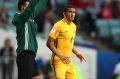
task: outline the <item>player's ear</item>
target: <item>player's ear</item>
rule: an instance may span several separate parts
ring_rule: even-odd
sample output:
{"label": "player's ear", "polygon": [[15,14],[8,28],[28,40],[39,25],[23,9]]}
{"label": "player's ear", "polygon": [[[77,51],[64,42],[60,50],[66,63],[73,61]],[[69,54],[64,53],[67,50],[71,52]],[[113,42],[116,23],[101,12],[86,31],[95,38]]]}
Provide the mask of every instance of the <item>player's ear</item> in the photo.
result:
{"label": "player's ear", "polygon": [[25,6],[21,5],[21,9],[23,12],[24,8],[24,7]]}
{"label": "player's ear", "polygon": [[64,17],[65,16],[65,12],[63,12]]}

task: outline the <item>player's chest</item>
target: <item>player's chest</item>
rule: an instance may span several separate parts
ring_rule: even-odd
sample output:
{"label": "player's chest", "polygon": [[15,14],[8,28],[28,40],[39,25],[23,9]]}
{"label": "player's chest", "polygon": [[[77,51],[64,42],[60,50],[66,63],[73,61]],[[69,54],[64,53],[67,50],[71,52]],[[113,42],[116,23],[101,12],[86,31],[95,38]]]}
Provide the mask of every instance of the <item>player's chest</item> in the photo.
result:
{"label": "player's chest", "polygon": [[74,37],[76,33],[76,29],[71,27],[64,27],[66,28],[61,28],[59,36],[63,38],[69,38]]}

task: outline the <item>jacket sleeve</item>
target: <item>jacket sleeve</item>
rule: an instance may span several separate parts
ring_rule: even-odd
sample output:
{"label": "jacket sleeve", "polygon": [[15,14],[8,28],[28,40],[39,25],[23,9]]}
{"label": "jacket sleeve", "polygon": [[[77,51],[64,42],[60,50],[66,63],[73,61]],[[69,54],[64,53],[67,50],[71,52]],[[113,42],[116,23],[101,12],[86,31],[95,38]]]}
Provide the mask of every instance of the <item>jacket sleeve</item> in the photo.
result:
{"label": "jacket sleeve", "polygon": [[28,20],[34,10],[34,9],[36,5],[40,0],[30,0],[28,7],[24,10],[25,11],[19,14],[19,15],[14,17],[12,21],[12,22],[14,25],[18,23],[25,22]]}
{"label": "jacket sleeve", "polygon": [[34,19],[40,12],[42,12],[46,5],[48,1],[49,0],[40,0],[36,5],[34,9],[33,16]]}

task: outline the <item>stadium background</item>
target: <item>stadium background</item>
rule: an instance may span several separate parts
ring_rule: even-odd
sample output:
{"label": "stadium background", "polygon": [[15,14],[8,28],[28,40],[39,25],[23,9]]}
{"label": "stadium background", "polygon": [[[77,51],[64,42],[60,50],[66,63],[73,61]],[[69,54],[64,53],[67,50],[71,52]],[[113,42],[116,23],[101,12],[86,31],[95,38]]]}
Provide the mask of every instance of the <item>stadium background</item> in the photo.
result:
{"label": "stadium background", "polygon": [[[40,77],[44,79],[44,77],[48,77],[45,79],[52,79],[51,70],[51,69],[48,62],[50,58],[51,52],[46,46],[46,42],[48,35],[49,32],[53,24],[57,21],[62,18],[62,12],[61,14],[64,5],[68,4],[72,4],[76,6],[77,8],[77,14],[74,22],[76,23],[78,29],[77,34],[75,41],[75,45],[78,50],[85,56],[87,62],[84,62],[80,63],[78,59],[73,55],[73,59],[77,70],[78,70],[79,78],[77,79],[114,79],[112,78],[116,73],[120,73],[119,67],[116,71],[116,65],[118,65],[120,61],[120,11],[120,0],[49,0],[49,1],[44,11],[35,18],[36,23],[37,21],[38,27],[38,33],[37,37],[39,46],[39,48],[36,60],[41,73]],[[17,47],[16,42],[16,36],[15,31],[16,31],[15,27],[11,24],[11,21],[14,15],[17,10],[17,4],[18,0],[0,0],[0,49],[3,45],[4,41],[8,36],[12,41],[12,43],[15,48]],[[17,69],[16,64],[14,64],[14,68],[13,79],[17,79]],[[1,73],[3,72],[0,72],[0,79],[1,79]]]}

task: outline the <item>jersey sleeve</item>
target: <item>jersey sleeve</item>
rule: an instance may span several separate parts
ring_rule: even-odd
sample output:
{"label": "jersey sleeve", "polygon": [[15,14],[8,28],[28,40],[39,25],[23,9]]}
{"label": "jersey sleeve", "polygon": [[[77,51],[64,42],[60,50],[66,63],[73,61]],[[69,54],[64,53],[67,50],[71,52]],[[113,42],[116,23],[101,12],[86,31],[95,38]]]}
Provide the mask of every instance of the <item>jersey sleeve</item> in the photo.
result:
{"label": "jersey sleeve", "polygon": [[58,36],[60,32],[60,27],[59,26],[55,24],[51,30],[49,34],[49,37],[53,37],[51,38],[56,39]]}

